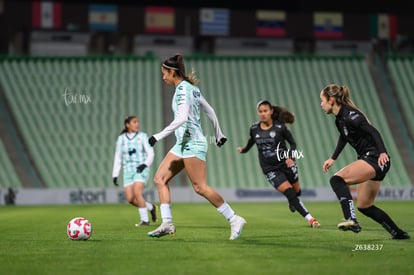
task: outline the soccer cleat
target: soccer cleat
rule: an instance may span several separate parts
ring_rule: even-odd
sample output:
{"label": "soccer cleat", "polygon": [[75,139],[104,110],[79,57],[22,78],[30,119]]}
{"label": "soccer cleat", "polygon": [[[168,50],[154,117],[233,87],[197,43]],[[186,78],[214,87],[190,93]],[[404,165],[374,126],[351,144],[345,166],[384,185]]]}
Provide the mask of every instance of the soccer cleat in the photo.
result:
{"label": "soccer cleat", "polygon": [[148,222],[142,221],[139,223],[134,225],[137,227],[144,226],[148,226],[151,224]]}
{"label": "soccer cleat", "polygon": [[155,222],[157,221],[156,208],[157,207],[153,204],[152,203],[153,208],[150,212],[152,221]]}
{"label": "soccer cleat", "polygon": [[397,232],[394,236],[393,234],[392,239],[402,240],[405,239],[410,239],[410,235],[406,232],[402,231]]}
{"label": "soccer cleat", "polygon": [[247,223],[245,219],[237,215],[235,215],[232,222],[230,222],[231,230],[230,240],[234,240],[238,238],[241,235],[243,227]]}
{"label": "soccer cleat", "polygon": [[311,228],[318,228],[320,227],[320,223],[314,218],[313,218],[309,221]]}
{"label": "soccer cleat", "polygon": [[350,219],[348,219],[343,222],[339,223],[337,227],[338,227],[339,230],[347,231],[350,230],[354,232],[355,233],[359,233],[362,229],[357,221]]}
{"label": "soccer cleat", "polygon": [[176,229],[173,223],[169,222],[163,222],[159,227],[154,230],[147,233],[148,236],[151,237],[161,237],[165,235],[174,235],[176,231]]}
{"label": "soccer cleat", "polygon": [[293,213],[297,210],[295,208],[293,205],[289,204],[288,206],[290,211]]}

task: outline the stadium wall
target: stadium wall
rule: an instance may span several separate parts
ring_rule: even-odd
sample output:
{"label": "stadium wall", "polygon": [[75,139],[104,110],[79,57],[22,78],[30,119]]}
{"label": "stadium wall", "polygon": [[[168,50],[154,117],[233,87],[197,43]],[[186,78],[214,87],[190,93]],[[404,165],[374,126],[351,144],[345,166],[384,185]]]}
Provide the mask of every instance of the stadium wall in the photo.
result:
{"label": "stadium wall", "polygon": [[[126,203],[123,189],[107,188],[85,188],[77,189],[21,189],[15,190],[16,196],[15,201],[15,205],[43,205],[92,204],[103,204]],[[285,202],[286,198],[279,192],[269,188],[265,189],[227,188],[219,188],[217,189],[228,202],[247,202],[251,203],[266,202]],[[385,187],[380,190],[376,200],[414,200],[414,187],[409,188],[405,187]],[[206,200],[195,193],[192,188],[188,187],[171,187],[173,203],[203,203],[207,202]],[[323,187],[325,188],[303,189],[301,199],[304,201],[336,201],[335,195],[329,187]],[[147,201],[158,203],[159,201],[158,195],[156,189],[149,189],[144,192],[144,196]],[[8,191],[4,189],[0,191],[0,205],[5,205],[5,196]],[[355,189],[351,189],[355,199],[357,199]]]}

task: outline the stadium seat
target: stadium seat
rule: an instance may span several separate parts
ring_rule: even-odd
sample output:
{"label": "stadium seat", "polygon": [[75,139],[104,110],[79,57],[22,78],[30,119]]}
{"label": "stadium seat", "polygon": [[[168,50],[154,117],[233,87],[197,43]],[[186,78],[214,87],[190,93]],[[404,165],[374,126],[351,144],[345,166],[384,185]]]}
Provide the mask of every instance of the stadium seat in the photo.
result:
{"label": "stadium seat", "polygon": [[[163,109],[161,89],[162,82],[159,67],[159,60],[152,57],[131,57],[41,58],[5,58],[0,61],[0,82],[32,156],[47,186],[51,188],[108,187],[112,186],[111,175],[116,138],[123,127],[123,119],[130,114],[138,115],[143,131],[151,135],[166,126],[162,116],[171,113],[171,108]],[[236,147],[245,145],[249,137],[249,127],[258,120],[255,104],[261,99],[268,99],[274,104],[286,107],[296,115],[296,123],[288,125],[297,141],[297,149],[303,152],[304,157],[298,160],[300,180],[303,188],[329,187],[329,178],[338,170],[355,159],[355,152],[348,145],[327,175],[322,172],[321,166],[334,150],[338,136],[334,123],[334,117],[325,115],[320,107],[319,93],[324,86],[331,83],[348,85],[353,99],[382,134],[388,150],[392,156],[393,167],[384,182],[383,186],[410,186],[411,182],[408,176],[386,120],[366,63],[362,57],[284,56],[257,57],[221,56],[188,56],[186,60],[187,72],[194,68],[199,78],[202,93],[215,109],[228,142],[220,149],[215,146],[214,132],[206,116],[202,116],[202,121],[209,144],[207,178],[210,185],[219,188],[237,187],[244,188],[270,188],[258,164],[256,147],[250,153],[241,155],[236,152]],[[162,144],[157,144],[151,178],[164,155]],[[71,102],[69,93],[90,96],[91,102]],[[155,188],[150,183],[147,188]],[[68,97],[65,101],[65,90]]]}

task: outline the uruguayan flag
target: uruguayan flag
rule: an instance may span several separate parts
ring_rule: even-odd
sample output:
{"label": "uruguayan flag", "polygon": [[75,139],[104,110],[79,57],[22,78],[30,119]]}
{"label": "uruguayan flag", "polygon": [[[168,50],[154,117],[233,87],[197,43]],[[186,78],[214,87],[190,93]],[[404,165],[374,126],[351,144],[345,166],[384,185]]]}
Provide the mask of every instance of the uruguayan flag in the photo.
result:
{"label": "uruguayan flag", "polygon": [[200,11],[200,35],[229,35],[229,23],[230,15],[228,9],[223,9],[202,8]]}

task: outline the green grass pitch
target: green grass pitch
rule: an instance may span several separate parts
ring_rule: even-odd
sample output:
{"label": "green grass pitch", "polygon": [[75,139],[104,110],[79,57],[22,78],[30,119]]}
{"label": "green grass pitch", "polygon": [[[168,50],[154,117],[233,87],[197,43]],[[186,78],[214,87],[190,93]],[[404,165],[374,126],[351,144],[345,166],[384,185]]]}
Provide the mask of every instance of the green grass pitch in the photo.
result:
{"label": "green grass pitch", "polygon": [[[336,230],[336,224],[342,219],[338,202],[309,202],[305,204],[321,224],[321,229],[311,229],[303,218],[297,213],[290,213],[286,203],[274,203],[230,203],[236,212],[246,218],[247,223],[240,238],[234,241],[229,241],[230,229],[226,220],[209,203],[187,204],[173,204],[173,214],[177,231],[175,236],[166,236],[159,238],[149,238],[146,233],[159,225],[160,221],[148,227],[134,227],[139,218],[136,209],[126,204],[106,205],[20,206],[0,207],[1,240],[0,245],[0,274],[198,274],[251,274],[255,275],[266,274],[414,274],[414,240],[390,240],[389,235],[382,227],[358,212],[359,221],[363,229],[359,234]],[[387,211],[399,226],[414,236],[414,201],[381,201],[375,204]],[[66,234],[66,226],[69,220],[77,216],[83,216],[89,219],[93,227],[93,232],[89,241],[71,241]]]}

